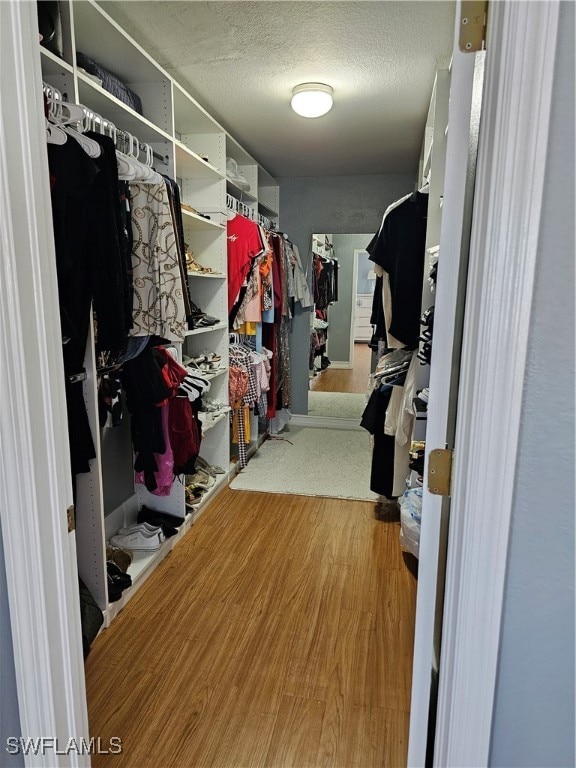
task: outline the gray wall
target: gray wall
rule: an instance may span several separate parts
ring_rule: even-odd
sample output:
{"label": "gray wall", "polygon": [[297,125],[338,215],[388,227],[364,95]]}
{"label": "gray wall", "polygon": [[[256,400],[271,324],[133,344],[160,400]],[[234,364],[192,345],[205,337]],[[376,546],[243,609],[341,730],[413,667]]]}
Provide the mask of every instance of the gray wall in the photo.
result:
{"label": "gray wall", "polygon": [[356,286],[352,286],[354,266],[354,249],[365,249],[375,232],[356,235],[333,235],[334,256],[339,260],[339,286],[338,301],[329,309],[329,322],[328,355],[331,361],[350,362],[350,336],[353,330],[351,323],[353,298],[356,294]]}
{"label": "gray wall", "polygon": [[573,766],[575,762],[574,730],[575,720],[575,682],[574,451],[574,177],[574,5],[565,1],[561,8],[560,49],[556,67],[544,208],[532,318],[532,328],[525,382],[519,461],[515,481],[515,496],[504,607],[490,764],[494,766]]}
{"label": "gray wall", "polygon": [[0,764],[1,768],[12,768],[25,765],[21,754],[11,755],[5,751],[7,737],[20,737],[20,726],[11,629],[8,601],[4,552],[1,531],[0,529]]}
{"label": "gray wall", "polygon": [[[389,204],[415,188],[416,170],[413,174],[398,174],[351,176],[280,178],[280,188],[281,228],[299,248],[305,271],[309,266],[311,238],[314,232],[329,232],[334,234],[375,232],[379,228],[384,211]],[[297,305],[296,312],[292,325],[291,343],[292,413],[307,414],[308,392],[309,321],[309,315]]]}

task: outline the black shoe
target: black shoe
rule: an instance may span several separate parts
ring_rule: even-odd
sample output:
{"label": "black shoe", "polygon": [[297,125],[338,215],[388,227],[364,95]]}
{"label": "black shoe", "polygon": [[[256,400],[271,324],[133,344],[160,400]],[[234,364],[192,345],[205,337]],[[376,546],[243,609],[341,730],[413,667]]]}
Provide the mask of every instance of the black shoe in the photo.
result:
{"label": "black shoe", "polygon": [[177,534],[179,526],[185,521],[183,519],[164,512],[153,510],[143,505],[137,516],[137,522],[140,523],[146,522],[161,527],[165,537],[168,538]]}
{"label": "black shoe", "polygon": [[116,602],[121,598],[124,590],[132,586],[132,580],[129,574],[124,573],[117,564],[111,561],[107,561],[107,584],[108,600],[111,602]]}

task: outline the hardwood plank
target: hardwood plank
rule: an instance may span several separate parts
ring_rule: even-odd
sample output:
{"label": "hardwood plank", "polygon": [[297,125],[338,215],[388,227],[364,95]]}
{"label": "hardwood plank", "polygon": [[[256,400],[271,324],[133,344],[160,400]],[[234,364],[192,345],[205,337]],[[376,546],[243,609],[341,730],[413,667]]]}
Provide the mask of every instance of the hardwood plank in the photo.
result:
{"label": "hardwood plank", "polygon": [[318,754],[315,762],[311,764],[319,768],[395,768],[406,765],[409,717],[407,713],[373,707],[353,705],[341,697],[337,697],[327,702]]}
{"label": "hardwood plank", "polygon": [[372,351],[366,343],[354,343],[354,354],[353,369],[335,369],[330,367],[315,376],[310,382],[310,389],[315,391],[326,392],[367,393]]}
{"label": "hardwood plank", "polygon": [[315,765],[320,742],[325,706],[324,702],[311,699],[305,699],[289,696],[285,696],[278,714],[268,753],[263,765],[272,768],[302,768]]}
{"label": "hardwood plank", "polygon": [[[109,627],[97,638],[85,665],[91,735],[123,738],[124,753],[113,758],[120,768],[146,768],[154,766],[240,768],[287,765],[341,768],[383,765],[399,766],[405,763],[415,602],[415,580],[404,565],[398,542],[398,525],[377,521],[372,503],[232,491],[225,488]],[[109,755],[93,756],[94,768],[109,764]]]}

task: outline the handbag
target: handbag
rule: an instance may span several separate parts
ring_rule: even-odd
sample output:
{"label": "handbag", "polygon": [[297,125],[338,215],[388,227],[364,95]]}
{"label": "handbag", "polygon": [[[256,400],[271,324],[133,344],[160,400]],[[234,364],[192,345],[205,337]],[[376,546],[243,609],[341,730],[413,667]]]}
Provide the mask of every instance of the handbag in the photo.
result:
{"label": "handbag", "polygon": [[39,32],[42,37],[40,44],[63,59],[62,26],[59,2],[56,0],[37,0],[37,7]]}

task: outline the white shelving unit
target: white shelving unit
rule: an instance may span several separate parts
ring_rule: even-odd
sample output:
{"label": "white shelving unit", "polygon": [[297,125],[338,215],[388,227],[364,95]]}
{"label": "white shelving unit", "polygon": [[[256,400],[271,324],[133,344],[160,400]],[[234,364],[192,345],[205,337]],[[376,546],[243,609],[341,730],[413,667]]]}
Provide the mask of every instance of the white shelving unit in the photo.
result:
{"label": "white shelving unit", "polygon": [[[63,35],[63,58],[39,46],[43,79],[61,92],[66,100],[83,105],[154,149],[156,170],[177,180],[181,190],[182,203],[196,210],[182,209],[185,243],[199,263],[215,273],[188,272],[191,299],[201,310],[222,320],[214,326],[188,331],[179,353],[194,358],[207,349],[221,356],[221,368],[210,377],[210,397],[228,404],[228,329],[226,227],[226,194],[246,203],[253,218],[263,214],[277,225],[279,214],[279,189],[276,181],[221,125],[93,0],[60,0]],[[106,627],[162,559],[186,533],[211,498],[227,483],[230,472],[230,437],[227,411],[203,426],[201,457],[225,470],[191,514],[185,509],[184,478],[176,478],[169,496],[159,497],[149,493],[143,485],[135,485],[129,423],[114,429],[99,429],[94,335],[91,328],[85,362],[84,396],[97,454],[89,473],[78,475],[76,543],[79,573],[102,609]],[[158,551],[136,556],[130,570],[134,585],[117,602],[109,603],[107,595],[106,542],[119,528],[133,523],[142,504],[183,519],[177,535],[163,542]],[[129,107],[80,70],[75,60],[78,50],[121,79],[141,99],[143,115]],[[226,157],[233,157],[251,187],[247,193],[226,176]]]}

